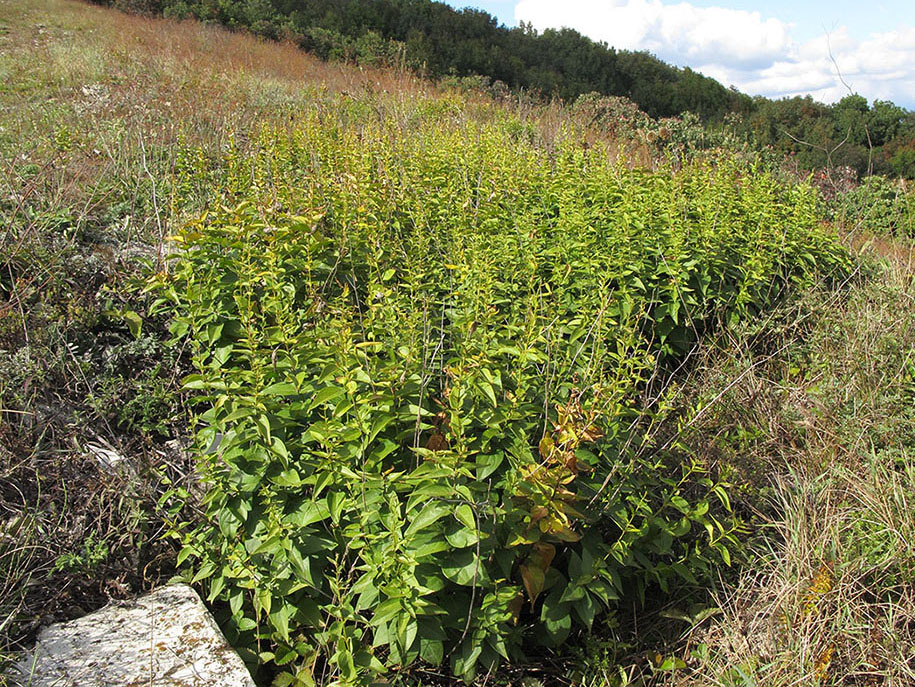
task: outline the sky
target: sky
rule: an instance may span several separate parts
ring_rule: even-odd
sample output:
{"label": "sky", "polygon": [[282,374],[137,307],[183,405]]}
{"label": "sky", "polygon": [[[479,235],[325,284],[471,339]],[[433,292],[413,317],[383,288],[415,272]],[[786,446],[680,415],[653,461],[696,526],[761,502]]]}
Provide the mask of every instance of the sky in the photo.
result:
{"label": "sky", "polygon": [[830,104],[854,91],[870,100],[889,100],[915,111],[915,0],[856,1],[752,0],[693,0],[678,2],[667,0],[447,0],[454,7],[470,6],[488,11],[509,27],[528,21],[537,29],[570,27],[596,40],[604,41],[617,49],[647,50],[667,62],[683,67],[687,66],[746,93],[774,98],[808,94]]}

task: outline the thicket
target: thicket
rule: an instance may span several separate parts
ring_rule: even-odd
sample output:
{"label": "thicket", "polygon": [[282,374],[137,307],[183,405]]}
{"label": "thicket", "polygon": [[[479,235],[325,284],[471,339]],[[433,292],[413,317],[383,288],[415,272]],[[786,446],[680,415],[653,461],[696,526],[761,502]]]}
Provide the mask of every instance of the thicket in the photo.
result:
{"label": "thicket", "polygon": [[829,204],[834,218],[846,226],[869,231],[876,234],[893,235],[903,237],[915,237],[915,192],[903,181],[890,181],[884,177],[875,175],[864,179],[861,184],[837,195]]}
{"label": "thicket", "polygon": [[[334,675],[345,684],[422,660],[470,680],[538,645],[554,646],[622,599],[679,581],[697,582],[739,550],[738,522],[729,512],[726,479],[671,442],[653,443],[652,424],[665,415],[664,383],[700,336],[762,313],[793,287],[848,270],[847,254],[819,227],[815,192],[733,164],[688,163],[679,173],[630,170],[566,131],[547,147],[518,119],[504,115],[489,124],[466,121],[447,99],[418,104],[404,119],[377,119],[362,104],[341,102],[335,119],[315,112],[290,130],[265,128],[243,157],[231,146],[219,160],[190,152],[179,155],[175,182],[180,194],[223,188],[222,202],[176,235],[173,265],[152,282],[162,307],[177,310],[172,334],[190,341],[196,372],[183,382],[196,396],[197,445],[205,494],[203,523],[174,523],[195,580],[229,610],[226,627],[251,660],[284,669],[278,684],[310,684]],[[175,492],[175,509],[190,495]]]}
{"label": "thicket", "polygon": [[[224,625],[253,662],[332,682],[340,661],[384,662],[391,683],[442,684],[446,670],[418,660],[399,680],[396,662],[429,657],[482,674],[503,640],[510,657],[526,650],[532,662],[498,669],[497,682],[572,671],[575,684],[870,684],[912,681],[912,408],[911,244],[870,230],[898,231],[910,190],[879,178],[855,189],[852,175],[818,174],[821,204],[860,241],[898,261],[896,279],[866,278],[846,288],[789,299],[782,310],[747,308],[743,324],[721,330],[737,300],[724,291],[757,266],[773,283],[758,302],[772,303],[793,278],[804,283],[806,228],[813,228],[811,260],[835,253],[810,220],[809,189],[782,186],[741,163],[727,131],[711,132],[691,117],[651,122],[627,100],[584,96],[572,111],[516,98],[451,97],[408,74],[319,62],[292,48],[196,24],[151,21],[65,0],[11,0],[0,27],[0,69],[11,77],[0,93],[0,274],[0,670],[43,624],[84,614],[114,598],[132,597],[171,576],[177,551],[160,538],[159,477],[170,476],[192,572],[225,586],[214,598],[216,613],[240,612]],[[187,310],[168,334],[150,302],[127,285],[160,264],[160,239],[204,206],[212,212],[183,232],[189,249],[162,278]],[[162,340],[195,333],[202,376],[188,380],[202,417],[196,453],[208,477],[198,486],[186,468],[182,395],[177,390],[191,347]],[[398,588],[395,571],[412,568],[420,536],[455,558],[467,533],[481,534],[478,584],[460,585],[431,553]],[[674,317],[697,323],[662,341],[667,261],[712,287]],[[411,501],[419,463],[427,470],[454,470],[451,510],[434,522],[414,524],[426,505]],[[377,608],[348,586],[370,572],[380,597],[400,603],[393,619],[372,626]],[[521,487],[550,481],[573,478],[550,498],[568,519],[567,531]],[[308,582],[264,534],[291,531],[298,552],[307,544]],[[429,636],[429,606],[422,606],[411,648],[409,610],[427,602],[464,613]],[[372,440],[352,438],[375,399],[392,404],[369,413],[394,417]],[[346,471],[365,476],[366,494],[387,497],[361,535],[360,489]],[[755,559],[728,572],[704,525],[733,558],[755,533]],[[597,302],[612,307],[627,288],[634,311],[612,326],[594,315]],[[682,352],[704,312],[719,344]],[[632,171],[606,162],[623,146],[658,173]],[[628,356],[593,347],[595,333],[634,340]],[[239,302],[251,325],[257,361],[233,331]],[[713,489],[719,483],[738,512],[760,518],[745,535]],[[528,362],[491,345],[486,330],[522,343]],[[346,453],[377,451],[385,438],[397,445],[378,465]],[[569,631],[562,653],[538,646],[548,621],[556,638]],[[288,608],[278,598],[318,614],[288,619],[289,641],[278,640]],[[343,388],[341,397],[314,406],[309,386]],[[719,582],[710,590],[678,579],[684,570],[701,582],[711,565]],[[218,508],[223,497],[250,512],[241,525]],[[609,613],[584,631],[588,605],[612,609]],[[719,281],[714,249],[737,265]],[[252,414],[239,426],[221,415],[230,406]],[[520,592],[500,624],[496,610],[512,589]],[[525,464],[490,423],[529,451]],[[587,359],[602,368],[562,385]],[[757,245],[772,248],[772,262],[747,260]],[[126,457],[117,469],[102,461],[104,446]],[[309,312],[276,316],[284,297]],[[242,474],[262,478],[254,490],[228,482]],[[320,493],[311,471],[329,468],[331,475]],[[598,393],[617,388],[620,415]],[[629,529],[612,519],[619,503],[630,513]],[[480,470],[501,453],[503,461],[479,484]],[[402,333],[411,358],[393,362]],[[475,321],[454,305],[470,304],[486,317]],[[267,417],[271,444],[252,433]],[[290,456],[275,458],[271,445],[279,436]],[[538,542],[512,543],[510,526]],[[211,282],[223,264],[233,266],[225,282]],[[322,380],[324,359],[343,373]],[[224,378],[232,389],[194,389]],[[295,539],[299,517],[318,517]],[[281,397],[283,378],[303,394]],[[482,460],[471,454],[485,440],[492,447]],[[683,503],[690,532],[678,537]],[[289,324],[275,344],[274,319]],[[345,432],[317,442],[322,427]],[[586,131],[554,136],[571,122]],[[774,249],[785,226],[787,254]],[[586,580],[588,566],[611,581]],[[676,368],[678,385],[659,394]],[[621,598],[600,600],[602,585]],[[192,535],[199,513],[210,521]],[[508,577],[496,566],[511,558]]]}
{"label": "thicket", "polygon": [[849,168],[862,177],[874,173],[915,179],[915,114],[888,101],[877,100],[869,104],[866,98],[854,93],[831,105],[816,102],[810,96],[771,100],[757,97],[737,129],[760,147],[770,147],[779,155],[791,157],[803,170]]}

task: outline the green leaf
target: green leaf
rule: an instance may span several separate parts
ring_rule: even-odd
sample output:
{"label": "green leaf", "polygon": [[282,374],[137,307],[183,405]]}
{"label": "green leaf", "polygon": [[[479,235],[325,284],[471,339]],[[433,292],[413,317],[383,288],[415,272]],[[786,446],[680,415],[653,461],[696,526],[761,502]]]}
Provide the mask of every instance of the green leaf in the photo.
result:
{"label": "green leaf", "polygon": [[463,643],[459,652],[452,653],[452,672],[457,676],[461,677],[467,682],[472,681],[476,673],[476,663],[482,652],[482,646],[468,637]]}
{"label": "green leaf", "polygon": [[176,565],[180,566],[190,555],[199,556],[198,552],[197,552],[195,547],[189,545],[185,545],[178,553],[176,561]]}
{"label": "green leaf", "polygon": [[389,644],[391,641],[390,629],[388,623],[382,622],[375,627],[372,640],[372,647],[377,648]]}
{"label": "green leaf", "polygon": [[332,386],[328,386],[317,392],[312,398],[309,408],[310,411],[323,404],[326,404],[341,397],[345,392],[343,388]]}
{"label": "green leaf", "polygon": [[326,519],[331,515],[325,498],[318,501],[304,501],[295,511],[284,518],[284,521],[301,527],[305,527],[313,523]]}
{"label": "green leaf", "polygon": [[686,514],[690,513],[691,508],[688,502],[681,496],[676,495],[671,498],[671,502],[674,507],[678,509],[681,513]]}
{"label": "green leaf", "polygon": [[484,568],[473,550],[470,549],[454,552],[442,560],[442,572],[448,579],[457,584],[467,586],[482,583],[486,577]]}
{"label": "green leaf", "polygon": [[182,387],[187,390],[198,390],[208,388],[212,388],[213,384],[206,381],[203,375],[197,374],[192,374],[182,378]]}
{"label": "green leaf", "polygon": [[206,338],[209,344],[214,344],[221,338],[224,326],[223,322],[209,323],[206,328]]}
{"label": "green leaf", "polygon": [[414,559],[418,561],[433,556],[449,549],[449,545],[446,539],[442,537],[441,532],[437,529],[427,529],[410,537],[406,545],[407,548],[411,553]]}
{"label": "green leaf", "polygon": [[288,396],[297,395],[298,391],[296,385],[290,382],[278,382],[268,386],[261,391],[261,395],[266,396],[279,396],[283,397]]}
{"label": "green leaf", "polygon": [[423,660],[432,665],[436,666],[440,665],[444,657],[444,645],[442,640],[421,638],[420,643],[420,655]]}
{"label": "green leaf", "polygon": [[488,382],[480,380],[478,383],[479,388],[484,392],[494,408],[499,405],[492,385]]}
{"label": "green leaf", "polygon": [[269,418],[265,415],[261,414],[255,417],[255,420],[259,434],[269,445],[271,437],[271,431]]}
{"label": "green leaf", "polygon": [[389,621],[397,616],[401,612],[402,606],[401,600],[397,598],[392,598],[385,601],[378,605],[375,609],[369,625],[378,626]]}
{"label": "green leaf", "polygon": [[574,602],[583,598],[587,595],[585,590],[581,585],[570,583],[566,585],[560,598],[560,602]]}
{"label": "green leaf", "polygon": [[234,538],[237,532],[241,522],[228,508],[224,508],[219,511],[217,518],[220,531],[224,536],[230,539]]}
{"label": "green leaf", "polygon": [[296,544],[292,543],[287,550],[287,558],[299,579],[305,582],[312,587],[316,586],[313,574],[311,568],[311,559],[303,555]]}
{"label": "green leaf", "polygon": [[214,574],[217,568],[216,564],[212,562],[205,562],[191,580],[192,584],[208,578]]}
{"label": "green leaf", "polygon": [[476,530],[476,519],[473,511],[469,505],[465,504],[460,504],[454,511],[454,515],[457,520],[466,527],[472,530]]}
{"label": "green leaf", "polygon": [[571,605],[560,601],[563,585],[557,585],[545,599],[541,611],[541,620],[553,645],[559,645],[565,640],[571,630]]}
{"label": "green leaf", "polygon": [[579,618],[583,625],[590,631],[596,614],[597,606],[590,594],[586,593],[582,598],[574,603],[572,607],[575,613]]}
{"label": "green leaf", "polygon": [[176,318],[169,324],[169,331],[175,339],[179,339],[185,336],[189,329],[190,324],[186,318]]}
{"label": "green leaf", "polygon": [[[422,564],[417,566],[414,573],[419,587],[420,593],[429,594],[443,590],[447,585],[446,580],[440,575],[440,566],[431,564]],[[425,631],[423,636],[427,636]]]}
{"label": "green leaf", "polygon": [[500,466],[504,459],[504,453],[500,453],[479,455],[476,458],[476,476],[478,480],[484,480],[495,472]]}
{"label": "green leaf", "polygon": [[418,627],[417,621],[408,614],[403,614],[402,617],[403,622],[399,624],[398,641],[402,650],[405,655],[412,647],[416,639]]}
{"label": "green leaf", "polygon": [[126,323],[131,334],[138,340],[141,336],[143,320],[135,311],[129,310],[122,313],[122,315]]}
{"label": "green leaf", "polygon": [[210,582],[210,589],[206,600],[210,602],[214,601],[225,588],[225,577],[221,574],[213,576]]}
{"label": "green leaf", "polygon": [[478,542],[479,538],[475,529],[468,528],[454,521],[451,521],[446,524],[445,533],[445,537],[448,543],[453,547],[457,549],[465,548],[474,545]]}
{"label": "green leaf", "polygon": [[213,351],[213,360],[216,364],[215,367],[222,368],[227,362],[233,349],[233,345],[231,342],[223,346],[216,347]]}
{"label": "green leaf", "polygon": [[424,506],[419,512],[411,518],[410,523],[404,534],[404,538],[410,538],[422,530],[437,522],[441,518],[450,513],[451,507],[447,504],[441,501],[431,501]]}
{"label": "green leaf", "polygon": [[298,658],[298,653],[294,650],[289,648],[279,647],[274,662],[279,666],[287,665]]}
{"label": "green leaf", "polygon": [[667,672],[686,668],[687,664],[682,659],[673,656],[669,656],[662,661],[661,664],[657,666],[656,670]]}
{"label": "green leaf", "polygon": [[257,626],[257,622],[253,619],[246,617],[241,617],[236,620],[235,625],[240,632],[249,631],[255,629]]}
{"label": "green leaf", "polygon": [[290,604],[283,600],[274,600],[272,607],[269,613],[269,617],[272,624],[284,641],[289,641],[289,620],[295,612],[295,608]]}
{"label": "green leaf", "polygon": [[302,485],[302,481],[297,471],[291,468],[284,471],[271,480],[272,481],[279,486],[288,487],[298,487]]}
{"label": "green leaf", "polygon": [[355,680],[357,676],[354,659],[352,653],[345,649],[339,649],[334,657],[334,661],[338,667],[344,679],[351,681]]}
{"label": "green leaf", "polygon": [[373,420],[372,426],[367,439],[367,443],[373,442],[379,433],[383,431],[394,419],[393,415],[385,413],[378,416]]}
{"label": "green leaf", "polygon": [[339,524],[342,511],[346,500],[346,496],[343,492],[337,491],[333,491],[328,494],[327,499],[328,507],[333,524]]}

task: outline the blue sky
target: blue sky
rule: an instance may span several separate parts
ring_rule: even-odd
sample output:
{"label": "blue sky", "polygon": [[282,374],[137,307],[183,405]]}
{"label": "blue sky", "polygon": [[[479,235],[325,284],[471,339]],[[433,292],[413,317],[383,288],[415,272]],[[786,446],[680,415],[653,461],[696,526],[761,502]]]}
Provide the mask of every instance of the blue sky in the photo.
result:
{"label": "blue sky", "polygon": [[824,102],[833,102],[849,93],[837,76],[830,52],[850,87],[870,99],[888,99],[915,110],[915,1],[895,0],[870,2],[839,0],[829,2],[726,0],[473,0],[449,0],[454,7],[472,6],[484,9],[509,26],[527,20],[539,29],[567,26],[622,49],[648,50],[674,65],[689,66],[749,93],[776,97],[809,94]]}

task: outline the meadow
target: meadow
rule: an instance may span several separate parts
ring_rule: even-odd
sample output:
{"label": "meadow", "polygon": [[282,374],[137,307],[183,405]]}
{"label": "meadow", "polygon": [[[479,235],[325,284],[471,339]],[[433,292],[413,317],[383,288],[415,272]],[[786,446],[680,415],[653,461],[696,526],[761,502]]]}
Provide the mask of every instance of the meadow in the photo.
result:
{"label": "meadow", "polygon": [[[580,108],[433,84],[408,73],[320,62],[294,48],[193,23],[148,19],[63,0],[2,0],[0,127],[4,236],[0,245],[0,487],[4,496],[0,541],[0,657],[28,644],[40,623],[75,616],[180,575],[196,586],[261,684],[665,684],[676,685],[901,684],[913,677],[912,515],[915,377],[910,195],[887,180],[835,194],[724,137],[708,141],[685,119],[625,131]],[[100,448],[130,457],[120,469],[100,463]]]}

